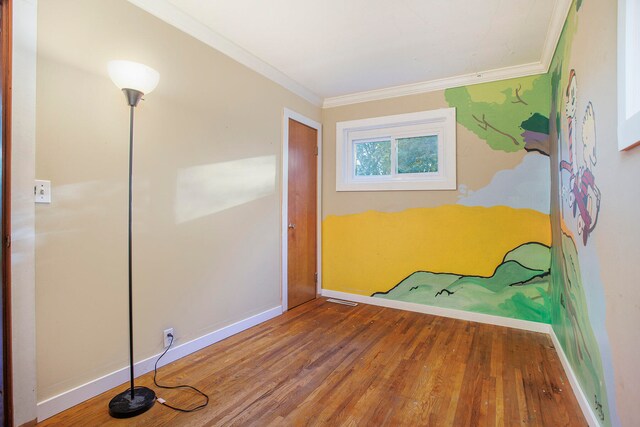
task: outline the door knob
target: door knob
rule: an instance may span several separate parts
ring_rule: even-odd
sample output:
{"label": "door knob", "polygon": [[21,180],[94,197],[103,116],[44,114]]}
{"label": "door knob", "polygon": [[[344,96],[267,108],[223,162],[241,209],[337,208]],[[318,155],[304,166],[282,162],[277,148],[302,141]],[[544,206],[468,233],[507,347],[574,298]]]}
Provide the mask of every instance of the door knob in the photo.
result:
{"label": "door knob", "polygon": [[288,226],[289,229],[295,229],[296,225],[292,223],[289,223]]}

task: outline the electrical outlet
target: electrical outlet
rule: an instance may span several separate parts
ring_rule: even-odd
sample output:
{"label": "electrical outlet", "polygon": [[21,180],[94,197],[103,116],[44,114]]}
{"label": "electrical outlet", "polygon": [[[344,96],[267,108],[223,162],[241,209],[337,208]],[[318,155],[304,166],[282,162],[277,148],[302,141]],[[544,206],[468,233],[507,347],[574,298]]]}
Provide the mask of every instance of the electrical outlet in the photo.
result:
{"label": "electrical outlet", "polygon": [[164,342],[164,348],[168,347],[172,342],[172,338],[169,335],[173,336],[173,341],[175,341],[175,335],[173,327],[168,329],[164,330],[163,338]]}

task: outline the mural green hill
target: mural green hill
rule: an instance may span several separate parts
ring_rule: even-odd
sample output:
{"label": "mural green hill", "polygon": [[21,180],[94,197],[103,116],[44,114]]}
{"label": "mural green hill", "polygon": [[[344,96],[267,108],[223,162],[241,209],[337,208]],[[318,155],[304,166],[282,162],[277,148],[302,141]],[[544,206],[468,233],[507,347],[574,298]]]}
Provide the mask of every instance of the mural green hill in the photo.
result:
{"label": "mural green hill", "polygon": [[602,361],[597,340],[594,334],[589,317],[586,298],[584,291],[578,252],[574,240],[562,231],[560,245],[554,244],[554,254],[552,265],[552,280],[555,285],[552,290],[553,310],[552,323],[557,336],[575,372],[581,387],[590,401],[595,412],[604,426],[610,426],[608,398],[605,385],[602,379]]}
{"label": "mural green hill", "polygon": [[437,273],[425,271],[419,271],[410,275],[389,291],[374,293],[374,297],[466,310],[495,315],[547,323],[550,323],[549,275],[550,257],[550,247],[531,241],[508,252],[490,277],[460,275],[449,273]]}

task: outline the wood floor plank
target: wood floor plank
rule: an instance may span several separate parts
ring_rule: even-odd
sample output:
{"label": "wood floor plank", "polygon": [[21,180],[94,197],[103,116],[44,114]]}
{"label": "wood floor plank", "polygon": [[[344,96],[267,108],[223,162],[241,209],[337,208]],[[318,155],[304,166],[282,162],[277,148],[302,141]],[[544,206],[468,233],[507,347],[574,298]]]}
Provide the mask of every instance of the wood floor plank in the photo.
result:
{"label": "wood floor plank", "polygon": [[[210,396],[209,407],[194,413],[177,413],[157,403],[149,412],[128,421],[109,418],[107,404],[112,396],[128,388],[125,384],[38,424],[42,426],[323,426],[516,426],[586,426],[585,421],[548,336],[541,334],[361,304],[355,307],[334,304],[318,299],[161,368],[158,378],[165,383],[187,383],[199,388]],[[176,390],[155,390],[172,405],[190,406],[199,402],[194,394]],[[137,383],[155,389],[151,373],[138,378]]]}

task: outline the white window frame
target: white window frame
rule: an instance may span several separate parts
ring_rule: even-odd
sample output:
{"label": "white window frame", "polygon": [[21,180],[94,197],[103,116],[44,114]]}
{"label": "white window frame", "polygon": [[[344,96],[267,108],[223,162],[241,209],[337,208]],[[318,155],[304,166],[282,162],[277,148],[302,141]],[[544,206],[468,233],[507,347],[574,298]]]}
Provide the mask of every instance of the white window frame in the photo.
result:
{"label": "white window frame", "polygon": [[[400,190],[455,190],[457,185],[456,174],[456,109],[451,107],[442,109],[340,122],[336,126],[336,191],[377,191]],[[393,174],[396,168],[397,156],[393,155],[397,150],[392,149],[392,175],[355,177],[355,166],[354,145],[359,139],[378,140],[391,139],[391,144],[396,144],[397,138],[438,135],[438,173]]]}
{"label": "white window frame", "polygon": [[626,150],[640,144],[640,0],[619,0],[618,5],[618,146],[619,150]]}

